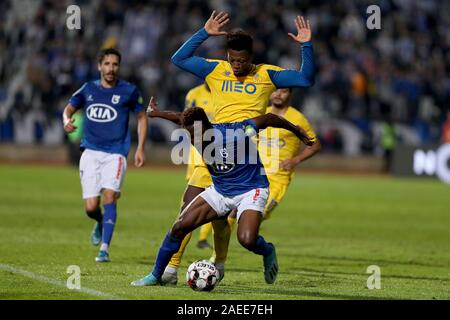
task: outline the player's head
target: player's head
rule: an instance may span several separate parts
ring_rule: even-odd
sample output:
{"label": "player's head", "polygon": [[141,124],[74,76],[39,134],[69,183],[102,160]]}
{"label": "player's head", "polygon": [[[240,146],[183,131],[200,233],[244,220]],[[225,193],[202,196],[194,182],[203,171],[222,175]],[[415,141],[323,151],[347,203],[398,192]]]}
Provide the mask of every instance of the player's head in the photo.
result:
{"label": "player's head", "polygon": [[103,49],[99,52],[98,59],[98,69],[101,75],[102,80],[103,79],[108,83],[114,83],[117,79],[120,66],[121,59],[121,55],[117,49],[111,48],[107,48]]}
{"label": "player's head", "polygon": [[272,93],[270,97],[270,100],[273,107],[282,109],[283,108],[289,106],[290,101],[292,94],[292,89],[290,88],[279,88]]}
{"label": "player's head", "polygon": [[230,31],[227,35],[227,50],[228,60],[231,65],[233,72],[235,76],[244,76],[248,74],[252,69],[253,47],[253,40],[251,36],[242,29],[237,29]]}
{"label": "player's head", "polygon": [[204,110],[204,109],[197,107],[190,107],[183,112],[181,116],[181,122],[183,127],[187,130],[188,130],[192,137],[193,135],[194,137],[194,125],[197,121],[201,123],[202,134],[205,130],[211,128],[211,124]]}

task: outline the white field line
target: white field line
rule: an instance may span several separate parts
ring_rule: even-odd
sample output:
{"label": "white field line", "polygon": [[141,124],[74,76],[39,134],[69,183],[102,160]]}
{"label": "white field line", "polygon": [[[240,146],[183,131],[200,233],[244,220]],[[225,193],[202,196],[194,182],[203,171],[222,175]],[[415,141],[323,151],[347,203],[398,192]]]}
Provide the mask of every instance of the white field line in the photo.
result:
{"label": "white field line", "polygon": [[22,269],[6,264],[0,264],[0,270],[11,272],[11,273],[18,274],[31,279],[42,282],[65,288],[70,291],[79,292],[109,300],[124,300],[126,299],[116,296],[89,288],[80,286],[82,288],[72,290],[68,289],[66,283],[62,281],[50,278]]}

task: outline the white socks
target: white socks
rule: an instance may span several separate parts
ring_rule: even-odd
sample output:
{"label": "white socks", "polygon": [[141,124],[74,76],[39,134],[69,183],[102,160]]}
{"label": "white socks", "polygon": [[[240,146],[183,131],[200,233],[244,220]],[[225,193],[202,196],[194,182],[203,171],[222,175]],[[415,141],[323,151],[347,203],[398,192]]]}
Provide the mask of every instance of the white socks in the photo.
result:
{"label": "white socks", "polygon": [[108,252],[109,245],[105,243],[102,243],[100,249],[100,251],[104,251]]}
{"label": "white socks", "polygon": [[169,267],[171,266],[166,266],[164,273],[165,272],[173,274],[176,274],[177,272],[177,268]]}

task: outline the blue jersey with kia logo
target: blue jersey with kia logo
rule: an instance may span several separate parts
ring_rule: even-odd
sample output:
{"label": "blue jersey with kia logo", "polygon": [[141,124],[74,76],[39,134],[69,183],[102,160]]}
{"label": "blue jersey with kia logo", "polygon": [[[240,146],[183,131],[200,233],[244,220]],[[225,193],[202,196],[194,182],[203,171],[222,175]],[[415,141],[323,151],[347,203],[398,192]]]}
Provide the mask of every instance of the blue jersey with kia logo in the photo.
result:
{"label": "blue jersey with kia logo", "polygon": [[129,116],[130,112],[138,113],[144,110],[142,98],[140,93],[136,86],[127,82],[122,80],[118,80],[115,87],[111,88],[105,88],[101,86],[100,80],[85,83],[80,89],[73,94],[69,101],[70,104],[77,109],[84,108],[84,118],[83,137],[81,143],[82,148],[90,149],[110,153],[118,153],[127,157],[130,147]]}
{"label": "blue jersey with kia logo", "polygon": [[252,136],[256,135],[257,130],[255,122],[250,119],[241,122],[229,123],[212,124],[214,130],[210,134],[205,133],[203,139],[212,142],[203,149],[203,158],[211,175],[215,189],[221,194],[225,196],[236,196],[257,188],[268,188],[269,183],[259,156],[256,145],[252,140]]}

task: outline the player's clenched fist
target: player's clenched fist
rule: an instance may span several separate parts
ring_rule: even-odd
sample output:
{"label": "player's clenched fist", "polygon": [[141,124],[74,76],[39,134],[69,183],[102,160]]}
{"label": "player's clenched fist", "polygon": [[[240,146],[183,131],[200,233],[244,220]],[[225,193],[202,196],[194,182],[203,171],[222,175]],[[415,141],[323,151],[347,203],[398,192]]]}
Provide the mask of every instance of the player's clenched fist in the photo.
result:
{"label": "player's clenched fist", "polygon": [[64,117],[63,120],[63,124],[65,132],[70,133],[76,130],[77,128],[78,127],[73,124],[75,120],[74,118],[70,118]]}
{"label": "player's clenched fist", "polygon": [[148,117],[152,117],[153,113],[153,112],[158,111],[157,105],[158,105],[156,98],[155,99],[152,95],[151,97],[146,111],[146,113]]}

